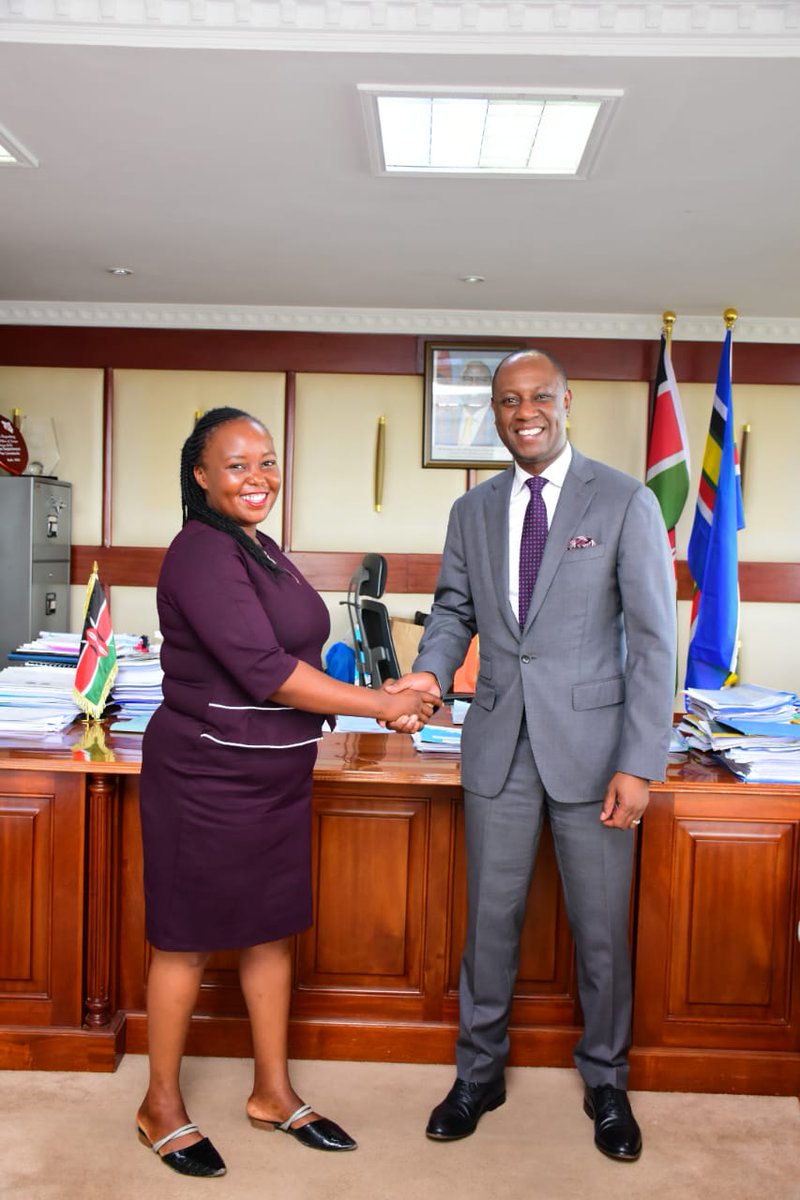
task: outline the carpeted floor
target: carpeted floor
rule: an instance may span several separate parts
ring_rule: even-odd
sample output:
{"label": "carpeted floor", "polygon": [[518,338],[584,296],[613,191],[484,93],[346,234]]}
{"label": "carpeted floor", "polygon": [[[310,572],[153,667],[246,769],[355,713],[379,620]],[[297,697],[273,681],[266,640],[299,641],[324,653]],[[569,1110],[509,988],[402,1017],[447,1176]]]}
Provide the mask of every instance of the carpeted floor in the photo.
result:
{"label": "carpeted floor", "polygon": [[645,1150],[638,1164],[607,1161],[593,1146],[591,1121],[582,1113],[582,1092],[576,1073],[564,1070],[515,1069],[508,1072],[508,1104],[483,1118],[475,1136],[457,1143],[433,1144],[423,1133],[428,1111],[448,1090],[453,1076],[451,1067],[301,1061],[292,1066],[295,1086],[316,1108],[340,1122],[361,1144],[355,1153],[327,1154],[308,1150],[283,1134],[255,1132],[242,1116],[250,1081],[250,1062],[239,1059],[186,1059],[183,1084],[193,1119],[210,1135],[228,1163],[228,1175],[215,1181],[179,1178],[136,1141],[133,1116],[144,1089],[146,1059],[128,1054],[115,1074],[2,1072],[0,1080],[0,1194],[16,1200],[169,1200],[214,1195],[220,1200],[517,1200],[638,1200],[763,1200],[800,1200],[800,1105],[796,1098],[632,1093],[633,1107],[643,1130]]}

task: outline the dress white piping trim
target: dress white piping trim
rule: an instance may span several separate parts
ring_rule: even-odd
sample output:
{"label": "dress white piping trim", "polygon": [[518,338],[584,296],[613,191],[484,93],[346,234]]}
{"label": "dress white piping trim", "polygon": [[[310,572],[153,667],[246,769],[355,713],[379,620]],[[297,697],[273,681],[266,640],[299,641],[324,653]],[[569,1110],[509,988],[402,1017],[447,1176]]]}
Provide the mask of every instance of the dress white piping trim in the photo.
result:
{"label": "dress white piping trim", "polygon": [[296,743],[282,744],[260,744],[238,743],[221,740],[208,733],[202,733],[200,736],[221,745],[239,748],[268,749],[284,749],[295,748],[322,741],[322,736]]}
{"label": "dress white piping trim", "polygon": [[291,712],[297,710],[289,706],[277,706],[273,707],[257,706],[231,706],[213,702],[209,702],[208,707],[223,709],[229,711],[251,711],[274,712]]}

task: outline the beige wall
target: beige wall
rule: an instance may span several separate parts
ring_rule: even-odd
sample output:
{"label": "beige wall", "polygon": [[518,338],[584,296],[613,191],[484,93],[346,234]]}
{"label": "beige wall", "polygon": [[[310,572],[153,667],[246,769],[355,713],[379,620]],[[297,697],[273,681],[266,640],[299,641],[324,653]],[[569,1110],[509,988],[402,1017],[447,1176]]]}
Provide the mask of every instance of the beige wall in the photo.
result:
{"label": "beige wall", "polygon": [[[360,550],[380,552],[440,552],[446,512],[464,487],[465,470],[424,469],[421,465],[422,427],[422,380],[416,376],[298,375],[297,379],[293,532],[293,546],[310,550]],[[374,473],[378,418],[385,416],[385,470],[382,511],[374,512]]]}
{"label": "beige wall", "polygon": [[21,409],[23,423],[26,417],[48,417],[53,420],[60,458],[54,473],[60,478],[73,483],[72,539],[74,543],[96,545],[101,541],[102,501],[102,438],[103,374],[102,370],[54,368],[24,368],[0,366],[0,412],[9,418],[14,408]]}
{"label": "beige wall", "polygon": [[584,454],[602,461],[639,478],[643,478],[646,458],[648,400],[649,387],[646,383],[618,382],[614,383],[578,380],[571,383],[573,398],[570,415],[569,437],[572,444]]}
{"label": "beige wall", "polygon": [[[450,506],[465,485],[463,469],[422,469],[422,381],[416,376],[302,375],[297,375],[293,545],[298,550],[344,550],[433,553],[440,551]],[[115,545],[165,546],[180,527],[178,464],[180,445],[191,429],[195,410],[229,403],[258,415],[272,430],[279,455],[283,453],[283,374],[265,372],[115,371],[113,529]],[[751,424],[745,496],[747,529],[740,536],[741,560],[800,561],[794,462],[800,439],[800,387],[734,385],[735,425]],[[62,458],[56,473],[74,483],[74,542],[97,544],[101,535],[102,371],[0,367],[0,413],[13,409],[54,418]],[[645,458],[648,384],[574,380],[570,437],[580,450],[642,478]],[[800,691],[800,646],[797,605],[744,604],[742,615],[742,674],[749,680]],[[683,384],[680,389],[692,451],[692,490],[678,529],[678,557],[685,557],[713,396],[712,384]],[[115,627],[126,632],[152,633],[156,627],[155,589],[114,587],[112,601]],[[382,513],[373,508],[374,455],[378,416],[386,417],[386,467]],[[386,595],[391,614],[409,617],[430,605],[430,596]],[[349,627],[340,594],[325,594],[332,618],[332,640],[349,638]],[[679,604],[679,662],[684,668],[688,636],[688,603]],[[71,628],[79,627],[84,589],[73,588]],[[281,524],[280,501],[264,528],[279,540]]]}
{"label": "beige wall", "polygon": [[[284,377],[280,374],[223,372],[120,370],[114,372],[114,453],[112,498],[113,516],[112,543],[127,546],[167,546],[182,526],[179,475],[180,447],[193,428],[195,412],[226,405],[254,414],[271,430],[280,455],[283,441]],[[281,496],[270,515],[269,531],[280,540],[283,501]]]}
{"label": "beige wall", "polygon": [[[796,465],[800,440],[800,388],[789,386],[733,385],[734,424],[737,442],[741,443],[743,424],[752,426],[748,441],[744,494],[745,526],[739,537],[739,556],[741,561],[800,561],[800,534],[797,519]],[[677,557],[685,558],[694,515],[694,508],[710,416],[713,386],[693,384],[679,387],[692,453],[692,479],[690,498],[677,529]]]}

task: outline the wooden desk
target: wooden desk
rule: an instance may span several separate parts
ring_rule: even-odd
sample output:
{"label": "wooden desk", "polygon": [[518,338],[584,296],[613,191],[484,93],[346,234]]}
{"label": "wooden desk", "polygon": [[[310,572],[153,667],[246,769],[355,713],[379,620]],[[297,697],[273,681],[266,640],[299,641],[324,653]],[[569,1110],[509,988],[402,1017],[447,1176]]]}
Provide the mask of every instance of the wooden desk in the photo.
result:
{"label": "wooden desk", "polygon": [[[796,929],[800,912],[800,787],[743,785],[721,768],[696,759],[675,759],[665,783],[656,785],[640,831],[632,905],[635,994],[631,1087],[789,1094],[800,1092],[800,959]],[[399,735],[334,734],[321,745],[314,786],[314,927],[296,939],[290,1049],[293,1056],[452,1063],[457,1019],[457,980],[465,917],[465,871],[459,762],[449,755],[420,755]],[[145,1052],[144,995],[148,953],[144,930],[138,802],[139,737],[106,734],[103,745],[82,746],[80,729],[46,746],[0,746],[0,1067],[112,1070],[125,1051]],[[512,1015],[512,1059],[516,1065],[570,1066],[581,1023],[571,942],[549,832],[546,828],[533,883]],[[189,1053],[247,1055],[251,1042],[232,952],[215,955],[209,964],[189,1039]]]}

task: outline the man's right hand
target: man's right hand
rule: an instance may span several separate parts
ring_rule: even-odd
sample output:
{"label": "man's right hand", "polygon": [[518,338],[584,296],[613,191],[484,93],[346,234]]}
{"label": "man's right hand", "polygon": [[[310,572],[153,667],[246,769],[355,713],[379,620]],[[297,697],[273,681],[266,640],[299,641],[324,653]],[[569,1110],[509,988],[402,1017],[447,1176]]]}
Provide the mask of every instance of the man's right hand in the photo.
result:
{"label": "man's right hand", "polygon": [[[383,685],[383,690],[395,694],[410,690],[427,693],[440,700],[441,696],[441,690],[436,676],[429,672],[417,672],[407,674],[396,680],[387,680]],[[388,727],[399,732],[415,732],[418,727],[414,717],[406,716],[401,716],[395,719],[385,721]]]}

